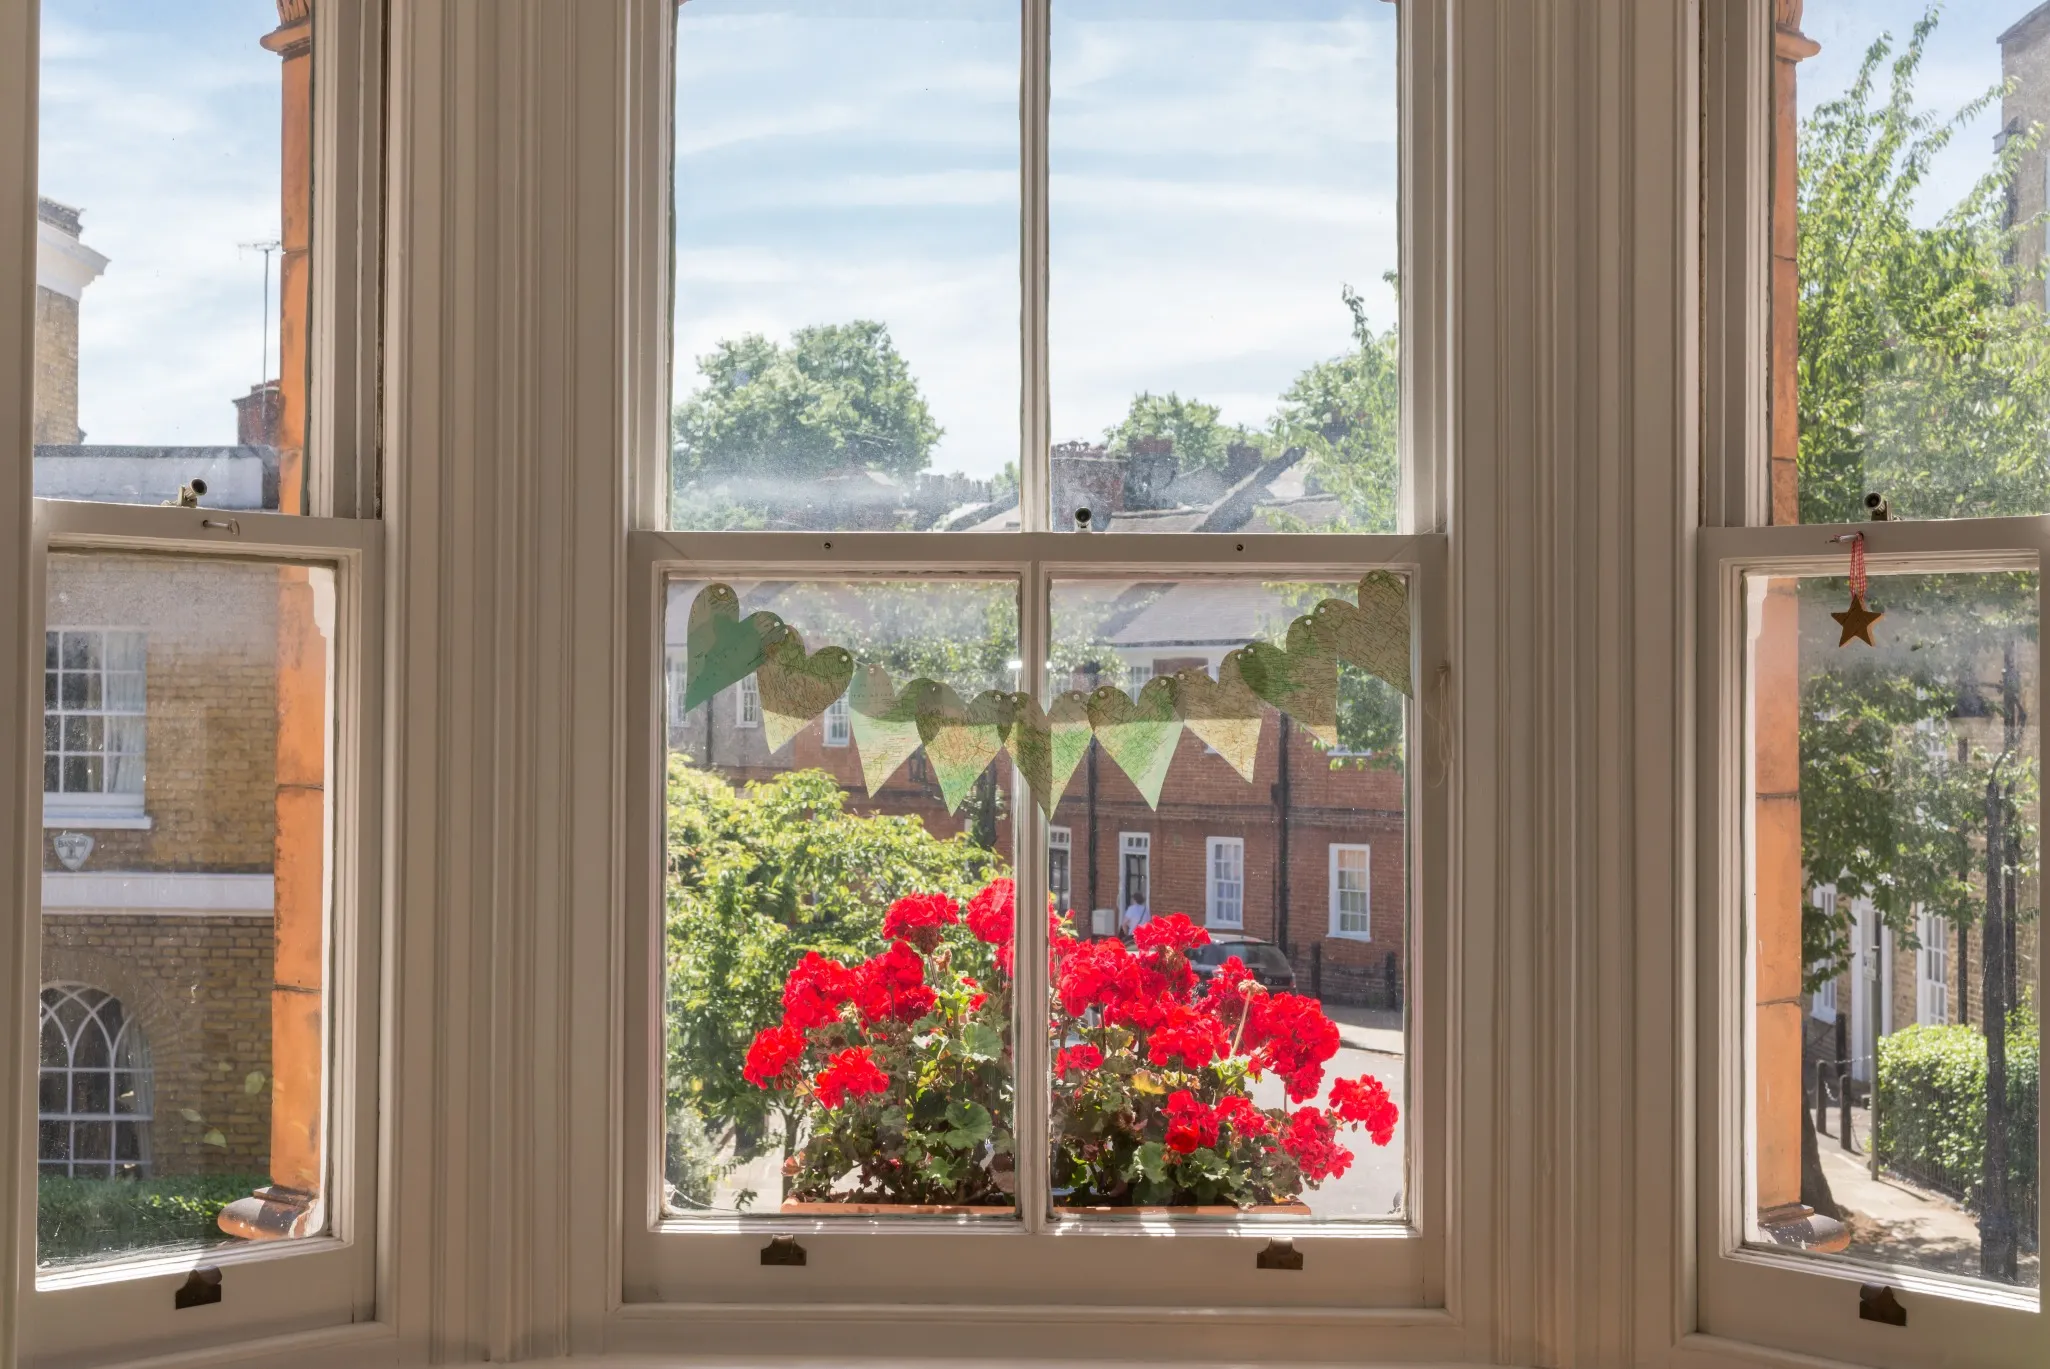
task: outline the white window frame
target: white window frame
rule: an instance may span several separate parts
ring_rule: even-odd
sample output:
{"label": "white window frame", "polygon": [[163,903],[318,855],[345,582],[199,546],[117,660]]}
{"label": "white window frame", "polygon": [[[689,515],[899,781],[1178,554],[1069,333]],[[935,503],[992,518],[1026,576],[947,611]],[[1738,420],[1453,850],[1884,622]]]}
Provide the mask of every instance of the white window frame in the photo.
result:
{"label": "white window frame", "polygon": [[848,695],[842,692],[828,707],[823,716],[822,733],[823,746],[830,748],[845,748],[851,744],[851,719]]}
{"label": "white window frame", "polygon": [[[1837,979],[1833,977],[1819,986],[1810,997],[1810,1015],[1817,1020],[1834,1023],[1838,1016]],[[1817,885],[1811,892],[1811,905],[1827,916],[1834,916],[1839,894],[1834,884]]]}
{"label": "white window frame", "polygon": [[[1832,538],[1863,531],[1871,573],[2037,570],[2050,561],[2050,519],[2015,518],[1926,522],[1703,528],[1698,543],[1699,692],[1701,700],[1698,1003],[1699,1206],[1696,1219],[1699,1329],[1710,1336],[1840,1359],[1846,1354],[1893,1369],[1934,1362],[1956,1344],[1972,1343],[1976,1363],[2006,1369],[2040,1363],[2050,1325],[2030,1290],[2010,1290],[1775,1251],[1759,1244],[1753,1234],[1749,1085],[1748,823],[1748,575],[1843,575],[1846,553]],[[1912,1306],[1909,1326],[1878,1328],[1858,1317],[1858,1288],[1873,1281],[1892,1284]],[[1860,947],[1861,971],[1870,956]]]}
{"label": "white window frame", "polygon": [[683,707],[688,685],[687,662],[688,657],[687,646],[671,645],[665,648],[665,695],[668,727],[673,731],[687,726],[689,710]]}
{"label": "white window frame", "polygon": [[[1328,935],[1333,938],[1369,942],[1373,941],[1372,847],[1363,843],[1331,843],[1328,852]],[[1344,927],[1345,912],[1341,902],[1342,896],[1341,877],[1344,855],[1354,853],[1363,856],[1363,886],[1359,892],[1366,898],[1366,907],[1362,914],[1365,925],[1359,928]]]}
{"label": "white window frame", "polygon": [[[1048,878],[1049,892],[1058,896],[1064,894],[1069,900],[1072,914],[1073,880],[1073,847],[1072,828],[1050,825],[1047,829],[1047,844],[1049,863],[1049,873]],[[1061,852],[1066,858],[1065,880],[1058,884],[1052,879],[1052,856],[1055,851]]]}
{"label": "white window frame", "polygon": [[1916,955],[1917,993],[1917,1025],[1944,1026],[1952,1021],[1948,975],[1950,957],[1948,945],[1950,926],[1941,916],[1917,910],[1916,930],[1919,943]]}
{"label": "white window frame", "polygon": [[[1206,837],[1205,865],[1206,925],[1234,929],[1243,929],[1246,885],[1245,870],[1245,843],[1241,837]],[[1225,852],[1235,853],[1237,873],[1235,898],[1230,901],[1230,913],[1226,913],[1227,902],[1221,897],[1221,884],[1218,867],[1218,857]]]}
{"label": "white window frame", "polygon": [[[92,791],[49,790],[46,773],[43,806],[43,827],[112,828],[148,829],[149,821],[144,814],[144,790],[120,791],[103,788]],[[114,632],[141,638],[146,663],[148,648],[148,632],[130,627],[54,624],[45,628],[46,643],[49,635],[88,634],[101,640],[101,658],[104,662],[105,639]],[[117,717],[147,719],[147,707],[117,713],[106,708],[104,697],[100,708],[88,710],[67,710],[60,699],[53,711],[45,698],[44,714],[46,721],[54,711],[60,720],[74,716],[99,716],[104,722]],[[146,740],[140,754],[147,765]],[[103,676],[107,673],[103,664],[94,672]]]}
{"label": "white window frame", "polygon": [[734,703],[735,713],[734,726],[738,729],[759,729],[762,725],[762,709],[757,675],[750,674],[739,682],[734,692]]}
{"label": "white window frame", "polygon": [[[10,1248],[0,1362],[101,1364],[178,1352],[259,1354],[279,1336],[319,1339],[345,1354],[395,1342],[393,1305],[379,1296],[380,1241],[390,1229],[389,1192],[379,1183],[380,1143],[394,1139],[393,1108],[381,1105],[382,1079],[411,1074],[384,1059],[383,673],[384,609],[379,443],[385,400],[381,363],[385,6],[375,0],[325,0],[312,7],[313,202],[305,516],[31,499],[31,458],[8,443],[0,468],[11,482],[0,520],[0,623],[10,652],[35,644],[35,687],[24,670],[0,676],[0,716],[40,753],[45,566],[51,552],[92,551],[325,567],[334,573],[328,916],[325,1236],[224,1248],[207,1254],[145,1254],[37,1274],[33,1260],[34,1185],[6,1185],[0,1224],[23,1234]],[[32,1],[0,8],[0,86],[16,96],[0,103],[0,307],[0,416],[29,412],[27,358],[16,344],[34,293],[34,251],[16,251],[15,207],[34,202],[40,12]],[[0,903],[29,910],[0,957],[14,1003],[36,1003],[40,977],[41,780],[22,804],[0,797]],[[198,1262],[222,1269],[222,1303],[200,1311],[177,1310],[171,1295]],[[34,1123],[25,1120],[0,1143],[0,1157],[33,1161]],[[143,814],[99,818],[63,813],[63,826],[146,826]],[[0,1040],[11,1054],[35,1017],[11,1014]],[[0,743],[0,768],[11,773],[19,752]],[[35,1112],[32,1086],[9,1115]]]}
{"label": "white window frame", "polygon": [[[1184,1324],[1193,1308],[1233,1303],[1232,1317],[1262,1337],[1319,1335],[1335,1355],[1371,1324],[1391,1353],[1460,1357],[1467,1333],[1445,1310],[1450,1209],[1443,1159],[1453,1071],[1420,1063],[1444,1058],[1449,781],[1445,767],[1406,774],[1408,867],[1414,874],[1412,1070],[1405,1113],[1409,1171],[1408,1224],[1169,1219],[1180,1240],[1149,1240],[1143,1230],[1081,1223],[1095,1239],[1053,1239],[1040,1152],[1026,1148],[1018,1220],[964,1228],[952,1219],[665,1217],[660,1207],[661,767],[657,687],[665,582],[670,578],[1000,575],[1019,583],[1022,682],[1046,679],[1045,637],[1054,579],[1230,576],[1349,582],[1377,564],[1409,574],[1417,662],[1445,660],[1446,559],[1435,404],[1440,393],[1429,303],[1441,261],[1405,263],[1404,373],[1423,389],[1406,391],[1404,449],[1430,455],[1405,461],[1398,535],[1081,535],[1049,529],[1046,133],[1051,0],[1023,0],[1022,317],[1021,530],[1007,533],[667,532],[668,370],[653,360],[658,328],[635,375],[637,447],[628,542],[628,849],[622,1273],[629,1304],[615,1316],[612,1344],[672,1348],[696,1343],[705,1317],[729,1324],[736,1305],[764,1308],[777,1320],[830,1324],[848,1308],[883,1309],[898,1329],[950,1319],[949,1306],[1099,1305],[1087,1318],[1158,1314]],[[1404,249],[1432,239],[1438,190],[1421,165],[1443,130],[1433,99],[1415,95],[1434,79],[1444,13],[1440,0],[1410,0],[1402,6]],[[634,261],[635,297],[667,302],[670,113],[667,98],[634,106],[647,193],[636,204],[644,251]],[[1020,909],[1045,905],[1047,820],[1020,786],[1011,796]],[[1048,970],[1039,918],[1020,922],[1017,1002],[1043,998]],[[1249,1279],[1250,1253],[1269,1239],[1291,1239],[1307,1259],[1285,1288]],[[796,1234],[809,1255],[802,1290],[758,1258],[768,1233]],[[1047,1064],[1043,1032],[1017,1031],[1019,1077],[1043,1077]],[[1046,1101],[1040,1090],[1019,1089],[1018,1135],[1044,1135]],[[1423,700],[1436,667],[1417,666],[1409,730],[1422,737]],[[671,52],[675,7],[660,4],[663,44]],[[666,64],[648,76],[651,89],[665,94],[674,81]],[[987,1348],[980,1327],[962,1344]],[[1319,1331],[1298,1320],[1315,1306]]]}
{"label": "white window frame", "polygon": [[1117,879],[1118,889],[1117,910],[1121,919],[1124,912],[1134,901],[1129,879],[1128,864],[1132,857],[1140,857],[1143,862],[1145,889],[1145,906],[1152,912],[1151,834],[1147,832],[1120,831],[1117,864]]}

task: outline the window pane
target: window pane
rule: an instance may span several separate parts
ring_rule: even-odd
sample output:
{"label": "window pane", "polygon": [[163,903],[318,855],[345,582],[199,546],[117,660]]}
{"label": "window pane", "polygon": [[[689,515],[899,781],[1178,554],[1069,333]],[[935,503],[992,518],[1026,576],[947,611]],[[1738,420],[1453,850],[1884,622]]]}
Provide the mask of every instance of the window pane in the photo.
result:
{"label": "window pane", "polygon": [[307,387],[311,206],[311,22],[282,25],[273,0],[41,0],[40,179],[35,335],[34,486],[41,497],[152,504],[172,503],[189,483],[205,507],[301,511]]}
{"label": "window pane", "polygon": [[1053,0],[1050,132],[1052,527],[1072,528],[1077,507],[1091,509],[1091,526],[1119,531],[1395,530],[1399,453],[1397,271],[1398,8],[1381,0],[1311,0],[1279,6],[1152,0]]}
{"label": "window pane", "polygon": [[[1776,117],[1777,155],[1798,166],[1798,180],[1777,197],[1778,233],[1773,294],[1773,522],[1852,521],[1866,517],[1866,497],[1883,497],[1896,517],[1927,518],[2036,514],[2050,509],[2050,331],[2045,330],[2045,185],[2050,156],[2039,131],[2050,122],[2050,18],[2022,0],[1935,7],[1850,0],[1809,0],[1799,25],[1819,47],[1812,57],[1777,63],[1774,108],[1799,117]],[[1933,22],[1917,33],[1925,8]]]}
{"label": "window pane", "polygon": [[[688,649],[693,606],[724,594],[726,633],[690,669],[706,690],[668,731],[666,1204],[673,1213],[861,1212],[871,1206],[1008,1213],[1014,1200],[1009,916],[1013,789],[1008,757],[989,745],[995,734],[925,708],[932,737],[922,743],[919,710],[913,680],[930,680],[963,701],[1018,686],[1017,587],[1013,581],[671,583],[666,645]],[[820,675],[754,661],[732,644],[761,611],[796,630]],[[753,727],[736,722],[737,671],[753,662],[760,706]],[[848,689],[850,745],[827,746],[825,712]]]}
{"label": "window pane", "polygon": [[[138,669],[133,714],[87,716],[114,751],[62,759],[67,772],[102,781],[46,797],[43,878],[38,1264],[48,1268],[147,1251],[200,1250],[240,1240],[324,1234],[327,908],[333,573],[322,568],[165,556],[57,552],[48,557],[47,620],[97,664],[118,654]],[[146,632],[93,625],[145,622]]]}
{"label": "window pane", "polygon": [[[1406,708],[1398,691],[1347,666],[1301,664],[1298,677],[1324,704],[1296,694],[1289,714],[1243,689],[1240,647],[1283,642],[1292,621],[1326,598],[1350,598],[1353,586],[1208,579],[1175,583],[1062,579],[1053,586],[1050,696],[1082,694],[1093,722],[1092,736],[1053,817],[1074,835],[1070,876],[1075,914],[1053,946],[1054,1104],[1051,1171],[1056,1209],[1115,1217],[1142,1207],[1305,1214],[1322,1219],[1399,1219],[1407,1212],[1406,1135],[1399,1116],[1406,1099]],[[1386,937],[1370,945],[1331,936],[1327,876],[1333,843],[1371,844],[1388,912]],[[1228,843],[1238,919],[1205,926],[1219,842]],[[1118,685],[1134,661],[1150,667],[1153,680],[1133,703]]]}
{"label": "window pane", "polygon": [[[2035,574],[1874,575],[1866,596],[1885,616],[1870,628],[1875,645],[1849,640],[1833,618],[1850,600],[1844,578],[1749,578],[1751,775],[1749,1042],[1748,1239],[1823,1259],[2034,1287],[2038,1284],[2039,873],[2038,588]],[[1816,1015],[1813,999],[1826,985],[1845,1012]]]}
{"label": "window pane", "polygon": [[677,12],[676,85],[674,396],[671,525],[819,529],[968,527],[1016,511],[1019,404],[1019,20],[1016,0],[957,0],[888,5],[830,0],[695,0]]}

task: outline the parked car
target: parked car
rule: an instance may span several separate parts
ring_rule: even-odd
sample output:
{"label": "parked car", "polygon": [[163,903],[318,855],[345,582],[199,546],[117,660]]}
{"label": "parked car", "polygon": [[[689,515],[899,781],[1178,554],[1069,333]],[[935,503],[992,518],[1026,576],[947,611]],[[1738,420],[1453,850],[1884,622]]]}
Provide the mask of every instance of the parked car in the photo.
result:
{"label": "parked car", "polygon": [[1296,978],[1293,968],[1278,946],[1266,940],[1237,933],[1212,932],[1210,944],[1196,948],[1190,953],[1190,962],[1200,980],[1207,982],[1228,959],[1236,957],[1250,970],[1257,981],[1269,989],[1294,990]]}

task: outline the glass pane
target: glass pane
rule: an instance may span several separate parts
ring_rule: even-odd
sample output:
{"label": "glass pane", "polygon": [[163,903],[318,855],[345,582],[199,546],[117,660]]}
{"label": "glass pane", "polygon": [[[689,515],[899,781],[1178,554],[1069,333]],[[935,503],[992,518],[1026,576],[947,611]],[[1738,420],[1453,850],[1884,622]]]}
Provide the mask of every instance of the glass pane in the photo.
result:
{"label": "glass pane", "polygon": [[2046,328],[2045,188],[2050,152],[2039,131],[2050,122],[2050,22],[2025,0],[1940,6],[1851,0],[1809,0],[1798,22],[1818,50],[1802,59],[1799,44],[1779,43],[1774,97],[1776,156],[1799,170],[1774,203],[1781,221],[1774,278],[1772,488],[1775,523],[1853,521],[1867,516],[1867,498],[1886,500],[1894,517],[1925,519],[2041,513],[2050,509],[2050,334]]}
{"label": "glass pane", "polygon": [[[1348,665],[1303,661],[1290,675],[1304,684],[1285,714],[1244,687],[1244,646],[1278,655],[1292,621],[1327,598],[1351,599],[1353,586],[1208,579],[1188,582],[1058,581],[1053,588],[1050,696],[1072,692],[1087,698],[1095,728],[1053,817],[1073,833],[1073,920],[1053,949],[1054,1101],[1051,1171],[1056,1208],[1114,1217],[1145,1209],[1400,1220],[1407,1211],[1406,1153],[1407,805],[1407,712],[1400,692]],[[1328,855],[1334,843],[1369,844],[1376,855],[1372,941],[1335,935]],[[1213,838],[1231,839],[1241,883],[1235,922],[1206,926],[1206,851]],[[1115,684],[1134,663],[1154,677],[1134,704]]]}
{"label": "glass pane", "polygon": [[[666,645],[687,650],[694,604],[729,626],[690,671],[704,691],[669,728],[667,807],[667,1206],[672,1213],[860,1213],[870,1208],[1008,1214],[1014,1201],[1009,916],[1013,789],[1009,757],[986,745],[993,735],[933,711],[931,745],[922,747],[917,703],[1018,687],[1017,585],[1013,581],[671,583]],[[743,638],[759,612],[795,629],[819,674],[750,660]],[[843,690],[851,697],[849,746],[827,746],[824,713]],[[756,726],[738,725],[738,675],[753,663],[762,706]]]}
{"label": "glass pane", "polygon": [[1883,611],[1866,646],[1831,618],[1850,602],[1842,577],[1749,579],[1750,883],[1748,1239],[1844,1264],[1892,1267],[2031,1288],[2038,1286],[2039,855],[2038,586],[2034,573],[1872,576],[1868,604]]}
{"label": "glass pane", "polygon": [[58,552],[48,558],[47,618],[54,625],[146,622],[147,686],[136,696],[141,715],[84,720],[107,728],[116,754],[66,758],[106,780],[67,810],[54,802],[44,845],[40,1112],[48,1125],[66,1112],[98,1120],[70,1134],[42,1126],[37,1263],[45,1268],[133,1254],[325,1233],[326,1002],[333,573],[325,568],[166,556]]}
{"label": "glass pane", "polygon": [[[282,6],[267,0],[41,0],[40,177],[35,331],[34,488],[41,497],[148,504],[176,503],[186,487],[207,507],[301,511],[310,303],[312,28],[307,5]],[[291,8],[302,17],[281,27],[280,12]]]}
{"label": "glass pane", "polygon": [[1091,527],[1122,531],[1395,531],[1399,468],[1397,7],[1380,0],[1305,0],[1279,7],[1161,0],[1053,0],[1050,133],[1052,526],[1065,530],[1088,507]]}
{"label": "glass pane", "polygon": [[1016,511],[1019,434],[1019,18],[1016,0],[881,5],[841,0],[695,0],[677,12],[676,85],[674,392],[671,525],[823,529],[968,527]]}

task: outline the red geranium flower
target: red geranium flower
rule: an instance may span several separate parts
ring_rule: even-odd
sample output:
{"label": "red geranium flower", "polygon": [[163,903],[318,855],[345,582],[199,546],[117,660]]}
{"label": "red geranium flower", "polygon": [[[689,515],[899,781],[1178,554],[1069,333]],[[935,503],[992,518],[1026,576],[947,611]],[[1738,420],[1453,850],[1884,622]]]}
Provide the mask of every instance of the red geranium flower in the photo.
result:
{"label": "red geranium flower", "polygon": [[1355,1158],[1351,1151],[1335,1143],[1335,1128],[1325,1113],[1315,1108],[1302,1108],[1292,1115],[1281,1139],[1282,1148],[1295,1160],[1305,1180],[1314,1183],[1342,1176]]}
{"label": "red geranium flower", "polygon": [[1201,1147],[1215,1146],[1219,1135],[1219,1114],[1200,1102],[1188,1090],[1178,1090],[1168,1097],[1165,1112],[1167,1122],[1166,1147],[1178,1154],[1186,1155]]}
{"label": "red geranium flower", "polygon": [[1061,1048],[1056,1054],[1054,1070],[1057,1077],[1080,1071],[1092,1071],[1102,1066],[1102,1054],[1096,1046],[1084,1043],[1078,1046]]}
{"label": "red geranium flower", "polygon": [[1339,1079],[1332,1084],[1328,1101],[1332,1109],[1344,1120],[1364,1126],[1376,1145],[1385,1146],[1390,1144],[1395,1126],[1399,1119],[1399,1111],[1378,1079],[1365,1075],[1353,1080]]}
{"label": "red geranium flower", "polygon": [[1205,929],[1192,923],[1185,914],[1173,913],[1147,920],[1133,931],[1133,941],[1142,949],[1168,948],[1185,952],[1196,947],[1209,944],[1210,938]]}
{"label": "red geranium flower", "polygon": [[784,1024],[804,1031],[837,1020],[841,1006],[853,996],[856,976],[849,968],[812,951],[807,953],[790,974],[783,993]]}
{"label": "red geranium flower", "polygon": [[958,921],[959,908],[954,900],[943,894],[919,893],[905,896],[895,901],[887,911],[882,930],[884,938],[909,940],[922,951],[930,952],[939,942],[942,927]]}
{"label": "red geranium flower", "polygon": [[916,1021],[930,1012],[936,1001],[936,994],[924,981],[924,960],[912,946],[902,940],[894,942],[887,951],[866,961],[854,971],[853,997],[865,1022],[871,1024],[890,1019],[907,1023]]}
{"label": "red geranium flower", "polygon": [[875,1063],[868,1047],[848,1048],[833,1055],[813,1081],[819,1101],[828,1108],[840,1108],[850,1095],[882,1094],[888,1090],[888,1076]]}
{"label": "red geranium flower", "polygon": [[981,942],[1007,947],[1013,939],[1015,920],[1015,884],[1010,878],[999,878],[986,885],[970,902],[967,909],[966,922],[972,934]]}
{"label": "red geranium flower", "polygon": [[1290,1100],[1300,1102],[1315,1096],[1322,1080],[1322,1065],[1336,1054],[1341,1042],[1336,1028],[1316,1001],[1294,993],[1280,993],[1253,999],[1242,1043],[1253,1050],[1255,1065],[1283,1076]]}
{"label": "red geranium flower", "polygon": [[1238,1093],[1222,1098],[1215,1108],[1215,1114],[1219,1121],[1230,1126],[1235,1134],[1243,1140],[1268,1136],[1273,1130],[1269,1117],[1255,1105],[1249,1097]]}
{"label": "red geranium flower", "polygon": [[790,1065],[801,1056],[806,1046],[806,1038],[803,1031],[787,1025],[778,1025],[767,1028],[758,1034],[749,1048],[743,1070],[744,1079],[760,1088],[769,1089],[776,1087]]}
{"label": "red geranium flower", "polygon": [[1227,1028],[1236,1029],[1251,997],[1266,992],[1238,956],[1230,956],[1213,974],[1200,1001],[1204,1008],[1217,1015]]}
{"label": "red geranium flower", "polygon": [[1229,1035],[1216,1017],[1206,1011],[1177,1004],[1169,1004],[1164,1011],[1164,1020],[1152,1033],[1148,1046],[1148,1057],[1152,1064],[1167,1065],[1178,1057],[1183,1069],[1197,1070],[1230,1051]]}
{"label": "red geranium flower", "polygon": [[968,1006],[971,1011],[979,1009],[987,1000],[987,994],[981,991],[978,981],[971,976],[961,975],[960,982],[966,987],[977,991],[970,999]]}

